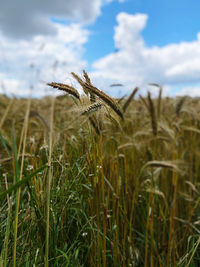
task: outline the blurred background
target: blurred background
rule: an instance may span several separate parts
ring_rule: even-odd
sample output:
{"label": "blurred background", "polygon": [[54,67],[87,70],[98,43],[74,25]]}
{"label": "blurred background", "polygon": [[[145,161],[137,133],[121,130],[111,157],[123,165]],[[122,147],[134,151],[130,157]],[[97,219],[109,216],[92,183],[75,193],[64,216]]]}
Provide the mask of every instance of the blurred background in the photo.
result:
{"label": "blurred background", "polygon": [[196,0],[187,1],[157,0],[148,1],[144,0],[59,0],[27,1],[23,0],[7,1],[0,0],[0,93],[20,97],[28,97],[31,93],[34,98],[56,93],[45,85],[48,81],[64,82],[74,86],[77,86],[70,73],[75,72],[80,74],[84,68],[88,73],[94,85],[112,96],[117,97],[130,93],[135,86],[139,86],[142,94],[146,94],[147,89],[157,96],[157,87],[149,87],[148,83],[156,83],[163,86],[164,94],[169,96],[188,95],[195,97],[200,96],[200,19],[199,14],[200,2]]}

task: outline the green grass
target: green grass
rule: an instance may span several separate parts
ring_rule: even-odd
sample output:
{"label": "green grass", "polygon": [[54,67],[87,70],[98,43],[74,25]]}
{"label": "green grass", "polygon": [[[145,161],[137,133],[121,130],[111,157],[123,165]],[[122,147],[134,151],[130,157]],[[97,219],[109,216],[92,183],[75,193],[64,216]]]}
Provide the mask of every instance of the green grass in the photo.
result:
{"label": "green grass", "polygon": [[[111,109],[117,99],[103,101],[103,107],[87,115],[83,115],[90,105],[90,97],[82,96],[80,102],[70,96],[56,98],[46,97],[42,99],[10,99],[5,96],[0,96],[0,116],[3,120],[0,125],[0,266],[153,266],[198,266],[200,259],[199,239],[200,229],[200,108],[200,100],[191,98],[179,99],[161,98],[161,90],[158,99],[152,99],[150,94],[145,98],[136,100],[130,99],[122,99],[115,110]],[[102,97],[99,91],[95,101]],[[119,115],[123,109],[123,117]],[[88,95],[95,93],[95,89]]]}

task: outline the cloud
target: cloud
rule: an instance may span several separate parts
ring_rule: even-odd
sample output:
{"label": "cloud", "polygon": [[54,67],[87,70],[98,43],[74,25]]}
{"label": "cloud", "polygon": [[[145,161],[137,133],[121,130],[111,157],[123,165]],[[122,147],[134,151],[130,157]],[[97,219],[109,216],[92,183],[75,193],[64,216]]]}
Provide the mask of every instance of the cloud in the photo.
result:
{"label": "cloud", "polygon": [[[14,93],[17,95],[27,95],[31,87],[33,88],[32,92],[34,96],[40,96],[46,93],[48,93],[45,88],[45,82],[50,82],[54,80],[65,82],[71,71],[79,72],[87,66],[87,62],[83,60],[84,44],[88,41],[89,31],[79,24],[73,23],[67,26],[59,24],[54,24],[56,28],[57,34],[54,36],[36,35],[30,40],[16,40],[14,42],[2,35],[0,35],[0,59],[3,64],[0,65],[0,80],[4,85],[4,87],[7,93]],[[71,80],[67,80],[68,83],[71,83]]]}
{"label": "cloud", "polygon": [[123,83],[128,86],[143,86],[150,82],[155,82],[161,84],[165,84],[169,87],[178,84],[188,84],[200,82],[200,33],[197,34],[197,39],[191,42],[182,42],[168,45],[161,47],[156,46],[152,47],[147,46],[142,36],[142,30],[146,27],[148,18],[147,14],[137,14],[133,15],[122,12],[117,15],[117,21],[118,25],[115,28],[114,40],[116,49],[116,52],[111,53],[93,63],[93,70],[91,74],[95,80],[106,80]]}
{"label": "cloud", "polygon": [[55,35],[58,29],[50,22],[50,17],[54,17],[58,19],[70,20],[74,20],[78,21],[82,23],[89,23],[94,22],[101,12],[102,0],[66,0],[44,0],[40,1],[32,0],[19,0],[15,1],[11,0],[7,0],[5,1],[1,0],[0,17],[0,30],[4,35],[9,36],[15,38],[20,38],[22,39],[31,37],[38,34],[45,35]]}
{"label": "cloud", "polygon": [[184,87],[176,93],[177,96],[181,96],[186,95],[193,97],[195,96],[196,97],[200,97],[200,84],[198,84],[194,86],[188,86]]}

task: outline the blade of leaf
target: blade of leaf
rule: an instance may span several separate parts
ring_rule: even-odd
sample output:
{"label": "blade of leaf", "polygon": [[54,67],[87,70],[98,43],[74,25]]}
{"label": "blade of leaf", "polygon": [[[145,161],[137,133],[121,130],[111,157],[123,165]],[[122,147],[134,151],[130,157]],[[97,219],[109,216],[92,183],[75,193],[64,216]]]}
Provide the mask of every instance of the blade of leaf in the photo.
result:
{"label": "blade of leaf", "polygon": [[14,160],[15,172],[15,182],[18,182],[20,177],[20,170],[17,157],[16,143],[15,140],[15,134],[14,125],[12,128],[11,134],[12,144],[12,148],[14,156]]}
{"label": "blade of leaf", "polygon": [[2,198],[13,191],[18,189],[18,188],[26,183],[33,177],[38,173],[42,171],[43,170],[49,166],[45,165],[44,165],[23,179],[17,182],[13,185],[7,190],[1,193],[0,194],[0,199]]}
{"label": "blade of leaf", "polygon": [[6,139],[5,139],[1,133],[0,134],[0,140],[8,155],[9,156],[11,156],[11,152],[10,151],[11,149]]}

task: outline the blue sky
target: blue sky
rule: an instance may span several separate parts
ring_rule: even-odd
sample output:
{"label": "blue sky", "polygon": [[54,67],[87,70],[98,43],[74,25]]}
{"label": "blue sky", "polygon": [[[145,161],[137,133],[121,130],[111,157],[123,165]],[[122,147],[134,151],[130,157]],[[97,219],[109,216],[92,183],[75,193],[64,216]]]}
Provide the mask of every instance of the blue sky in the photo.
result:
{"label": "blue sky", "polygon": [[116,1],[106,5],[102,9],[102,13],[93,24],[88,27],[91,31],[91,35],[88,42],[85,46],[86,50],[85,57],[91,62],[111,52],[115,49],[113,40],[114,28],[117,24],[116,19],[117,14],[121,12],[126,12],[131,14],[140,13],[144,13],[148,15],[148,24],[142,33],[145,41],[148,46],[163,46],[172,43],[177,43],[183,41],[191,41],[196,39],[197,32],[200,31],[200,17],[199,13],[200,7],[200,1],[194,0],[189,1],[185,0],[180,1],[166,0],[127,0],[124,2],[120,3]]}
{"label": "blue sky", "polygon": [[0,82],[0,92],[6,92],[17,95],[27,96],[30,91],[30,87],[34,87],[34,94],[40,96],[53,93],[45,87],[45,83],[54,80],[71,84],[77,86],[70,74],[71,70],[80,74],[83,69],[87,70],[94,84],[103,90],[115,96],[118,94],[119,88],[109,88],[110,83],[121,83],[125,86],[120,89],[121,94],[129,93],[134,86],[140,86],[142,94],[146,94],[147,89],[157,93],[156,89],[148,88],[148,82],[154,82],[162,85],[166,94],[174,96],[187,94],[193,96],[200,96],[200,18],[199,14],[200,2],[196,0],[185,1],[134,0],[47,0],[40,1],[10,0],[0,0],[1,7],[0,14]]}

